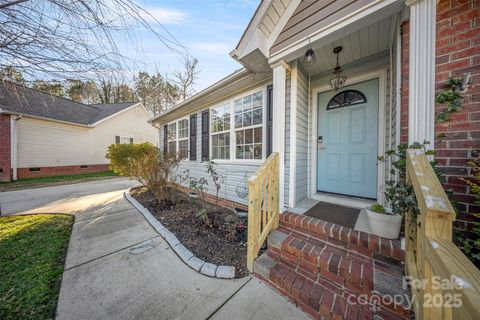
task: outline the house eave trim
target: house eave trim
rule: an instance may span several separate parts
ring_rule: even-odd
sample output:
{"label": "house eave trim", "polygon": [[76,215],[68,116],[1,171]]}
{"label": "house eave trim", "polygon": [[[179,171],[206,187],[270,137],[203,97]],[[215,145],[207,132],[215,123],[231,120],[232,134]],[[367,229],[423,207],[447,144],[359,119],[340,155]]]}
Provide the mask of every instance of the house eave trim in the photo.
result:
{"label": "house eave trim", "polygon": [[145,112],[146,111],[148,115],[148,112],[145,107],[144,107],[142,102],[139,102],[135,103],[129,107],[128,107],[117,112],[98,121],[90,125],[93,126],[97,126],[97,125],[102,123],[121,114],[133,109],[134,108],[140,105],[141,105]]}
{"label": "house eave trim", "polygon": [[58,120],[39,116],[35,116],[27,114],[17,112],[13,112],[6,110],[2,110],[1,114],[5,114],[22,116],[22,117],[35,119],[53,122],[65,124],[87,128],[92,128],[95,126],[91,125],[88,125],[82,124],[66,121]]}
{"label": "house eave trim", "polygon": [[183,109],[189,106],[193,103],[205,97],[223,87],[234,83],[253,73],[251,71],[245,68],[241,68],[243,69],[238,70],[221,80],[188,99],[180,103],[176,106],[148,120],[149,123],[155,122],[170,114],[178,112]]}

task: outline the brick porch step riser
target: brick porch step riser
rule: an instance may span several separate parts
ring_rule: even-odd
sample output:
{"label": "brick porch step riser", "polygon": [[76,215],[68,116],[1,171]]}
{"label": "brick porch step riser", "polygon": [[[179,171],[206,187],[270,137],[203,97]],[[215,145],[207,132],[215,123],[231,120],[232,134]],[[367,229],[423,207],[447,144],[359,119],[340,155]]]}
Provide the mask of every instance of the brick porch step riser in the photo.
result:
{"label": "brick porch step riser", "polygon": [[[352,296],[361,296],[370,298],[374,292],[373,267],[374,259],[359,255],[341,248],[337,248],[326,242],[294,232],[288,229],[282,228],[272,232],[268,239],[268,249],[267,254],[276,261],[284,265],[315,284],[319,284],[337,294],[345,297]],[[277,286],[282,294],[285,292],[293,294],[290,289],[291,285],[286,277],[285,283],[275,279],[270,279],[273,285]],[[384,305],[380,303],[384,308],[401,315],[408,315],[409,311],[402,308],[397,308],[393,305]]]}
{"label": "brick porch step riser", "polygon": [[[371,305],[366,305],[364,301],[359,303],[358,296],[336,287],[325,281],[320,280],[316,282],[300,274],[285,264],[279,257],[277,262],[267,275],[254,272],[254,275],[262,280],[304,311],[315,319],[374,319]],[[383,319],[409,319],[409,312],[402,309],[387,308],[377,306],[380,311],[374,312]],[[348,302],[357,302],[352,304]]]}
{"label": "brick porch step riser", "polygon": [[404,261],[404,250],[401,249],[399,240],[392,240],[379,237],[375,235],[359,231],[344,227],[321,220],[288,212],[280,215],[280,226],[327,242],[333,245],[356,252],[371,258],[375,254],[380,254],[387,257],[395,259],[399,261]]}
{"label": "brick porch step riser", "polygon": [[293,268],[298,267],[300,273],[315,281],[320,278],[333,282],[341,288],[344,287],[356,294],[370,294],[373,289],[373,276],[371,262],[359,257],[346,256],[344,252],[337,250],[326,244],[321,245],[320,243],[313,244],[306,242],[296,241],[297,244],[285,241],[280,248],[269,245],[269,251],[280,257]]}

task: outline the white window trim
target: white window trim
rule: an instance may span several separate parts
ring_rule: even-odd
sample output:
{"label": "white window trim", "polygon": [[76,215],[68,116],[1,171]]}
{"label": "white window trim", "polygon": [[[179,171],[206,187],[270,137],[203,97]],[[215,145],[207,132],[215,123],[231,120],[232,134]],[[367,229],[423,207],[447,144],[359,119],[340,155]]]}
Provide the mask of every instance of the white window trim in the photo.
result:
{"label": "white window trim", "polygon": [[[189,116],[184,116],[186,117],[179,118],[174,121],[168,122],[167,125],[167,150],[168,152],[169,143],[173,141],[177,142],[176,143],[176,156],[178,156],[179,148],[179,142],[182,141],[187,140],[187,157],[183,159],[180,160],[183,161],[190,161],[190,120]],[[187,137],[185,138],[179,138],[179,122],[184,120],[187,120]],[[175,139],[169,139],[168,134],[168,126],[174,123],[176,124],[175,133]]]}
{"label": "white window trim", "polygon": [[[266,114],[267,110],[267,91],[268,83],[267,85],[246,91],[220,103],[214,105],[209,108],[209,157],[212,158],[212,109],[229,104],[230,110],[230,130],[220,132],[216,132],[213,134],[226,133],[230,133],[230,159],[211,159],[218,163],[229,163],[234,164],[238,163],[249,164],[260,164],[264,162],[266,158],[266,144],[267,134],[266,132],[267,118]],[[234,101],[238,99],[255,93],[261,91],[262,93],[262,123],[244,128],[235,128],[235,124]],[[262,128],[262,159],[236,159],[236,147],[235,132],[241,130],[258,128]]]}
{"label": "white window trim", "polygon": [[[120,136],[119,137],[119,144],[130,144],[130,139],[132,139],[132,137]],[[122,143],[122,139],[128,139],[128,143]]]}

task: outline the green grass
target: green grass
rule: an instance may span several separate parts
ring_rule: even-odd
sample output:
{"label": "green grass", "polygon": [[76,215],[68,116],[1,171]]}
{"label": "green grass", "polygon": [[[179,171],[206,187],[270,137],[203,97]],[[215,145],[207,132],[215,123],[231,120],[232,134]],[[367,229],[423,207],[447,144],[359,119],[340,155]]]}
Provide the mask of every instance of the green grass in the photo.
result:
{"label": "green grass", "polygon": [[25,216],[9,216],[0,218],[0,319],[4,320],[17,319],[54,319],[64,265],[65,258],[74,218],[69,215],[40,214]]}
{"label": "green grass", "polygon": [[31,178],[18,180],[18,181],[13,183],[47,183],[61,181],[69,180],[73,180],[102,177],[115,176],[117,175],[112,171],[105,171],[101,172],[87,173],[82,174],[68,175],[64,175],[48,177]]}
{"label": "green grass", "polygon": [[18,180],[14,182],[0,182],[0,192],[23,189],[35,188],[51,186],[58,185],[62,185],[80,182],[84,182],[98,180],[110,177],[118,176],[112,171],[104,171],[102,172],[86,173],[82,174],[68,175],[55,176],[51,177],[47,177],[31,178]]}

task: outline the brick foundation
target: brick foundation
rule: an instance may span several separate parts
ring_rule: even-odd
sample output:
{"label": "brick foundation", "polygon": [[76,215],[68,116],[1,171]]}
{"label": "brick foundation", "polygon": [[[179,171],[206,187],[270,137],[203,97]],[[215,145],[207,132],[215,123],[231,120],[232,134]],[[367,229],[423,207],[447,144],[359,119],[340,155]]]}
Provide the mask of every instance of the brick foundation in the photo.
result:
{"label": "brick foundation", "polygon": [[30,171],[30,168],[18,168],[17,173],[18,179],[34,178],[43,177],[53,176],[66,175],[78,174],[87,173],[100,172],[109,170],[108,164],[96,164],[94,165],[90,165],[86,168],[81,168],[81,165],[69,166],[43,167],[40,167],[40,171]]}
{"label": "brick foundation", "polygon": [[[473,205],[475,200],[468,187],[459,178],[469,174],[468,161],[479,156],[480,150],[480,1],[459,1],[441,0],[437,6],[436,43],[436,91],[440,91],[446,87],[446,81],[452,76],[462,76],[467,73],[471,73],[470,84],[465,92],[461,94],[464,98],[463,107],[459,112],[453,114],[450,120],[444,123],[437,123],[435,127],[436,140],[435,145],[436,154],[435,158],[440,168],[445,175],[447,180],[445,187],[454,193],[453,197],[458,203],[458,208],[463,212],[480,212],[480,206]],[[446,105],[436,104],[436,111],[439,112],[445,109]]]}
{"label": "brick foundation", "polygon": [[10,122],[10,115],[0,115],[0,181],[10,181],[11,177],[11,157],[10,153],[11,149],[11,144],[10,129],[11,131]]}
{"label": "brick foundation", "polygon": [[[233,209],[237,208],[245,210],[248,210],[248,206],[223,198],[219,197],[218,202],[218,205],[227,208],[234,210]],[[210,195],[212,194],[205,193],[205,200],[210,203],[215,204],[217,203],[216,200],[217,202],[215,195]],[[185,193],[194,192],[193,190],[187,187],[181,186],[176,187],[181,191]]]}

